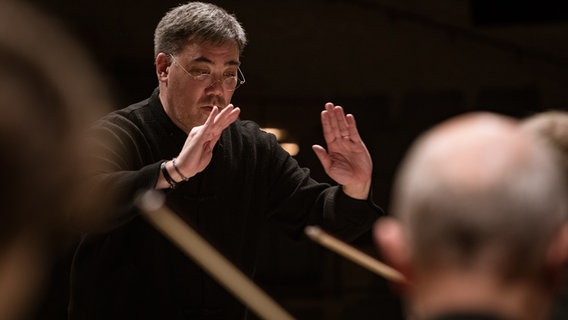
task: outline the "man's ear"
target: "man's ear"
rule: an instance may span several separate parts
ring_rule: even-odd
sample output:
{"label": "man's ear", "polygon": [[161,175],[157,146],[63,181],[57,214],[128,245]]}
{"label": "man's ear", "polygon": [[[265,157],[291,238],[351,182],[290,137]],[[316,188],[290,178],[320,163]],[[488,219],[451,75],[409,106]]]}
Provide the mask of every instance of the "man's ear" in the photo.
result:
{"label": "man's ear", "polygon": [[379,251],[381,256],[385,259],[386,263],[404,275],[407,281],[413,281],[410,279],[411,261],[411,253],[402,226],[399,221],[391,217],[382,217],[375,222],[373,230],[373,237],[375,244]]}
{"label": "man's ear", "polygon": [[162,52],[157,55],[155,60],[156,72],[159,81],[163,81],[167,80],[168,72],[169,72],[169,68],[171,64],[171,60],[169,56]]}

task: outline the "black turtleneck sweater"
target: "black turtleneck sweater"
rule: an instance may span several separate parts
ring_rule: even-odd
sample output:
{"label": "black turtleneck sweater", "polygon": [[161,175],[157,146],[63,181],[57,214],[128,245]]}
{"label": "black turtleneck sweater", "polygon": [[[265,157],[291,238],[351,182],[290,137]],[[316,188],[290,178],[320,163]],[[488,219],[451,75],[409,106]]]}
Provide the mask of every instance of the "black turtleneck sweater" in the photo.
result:
{"label": "black turtleneck sweater", "polygon": [[[109,194],[117,196],[118,200],[112,211],[103,214],[108,217],[105,232],[92,233],[87,236],[76,253],[73,266],[70,319],[243,319],[246,309],[233,297],[138,215],[132,199],[142,190],[153,188],[159,175],[159,164],[178,155],[187,137],[167,116],[161,104],[156,90],[150,98],[108,115],[95,127],[106,136],[107,152],[102,154],[106,169],[97,176]],[[319,225],[342,239],[351,240],[366,232],[382,211],[370,201],[352,199],[343,193],[340,187],[318,183],[310,178],[308,169],[300,168],[295,160],[279,146],[273,135],[262,132],[254,122],[238,120],[224,131],[213,151],[213,158],[206,169],[174,189],[165,191],[168,206],[172,209],[248,276],[253,277],[260,241],[270,235],[264,233],[267,223],[275,224],[292,237],[301,238],[305,225]]]}

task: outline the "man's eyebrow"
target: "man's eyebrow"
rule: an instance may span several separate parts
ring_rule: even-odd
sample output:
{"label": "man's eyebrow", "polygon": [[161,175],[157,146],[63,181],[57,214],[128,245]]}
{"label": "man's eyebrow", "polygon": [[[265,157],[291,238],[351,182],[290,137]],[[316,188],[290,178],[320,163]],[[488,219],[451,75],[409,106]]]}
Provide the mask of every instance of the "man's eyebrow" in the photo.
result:
{"label": "man's eyebrow", "polygon": [[[202,62],[206,63],[213,64],[213,61],[205,57],[201,56],[191,60],[194,62]],[[240,65],[240,61],[234,60],[230,60],[224,63],[227,66],[238,66]]]}

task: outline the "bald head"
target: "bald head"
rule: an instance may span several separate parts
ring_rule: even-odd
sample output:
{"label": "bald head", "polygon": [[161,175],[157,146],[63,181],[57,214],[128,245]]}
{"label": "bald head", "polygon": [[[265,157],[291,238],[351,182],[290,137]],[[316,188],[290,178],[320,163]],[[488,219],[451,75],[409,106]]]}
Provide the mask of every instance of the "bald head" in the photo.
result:
{"label": "bald head", "polygon": [[[422,268],[436,268],[448,264],[470,267],[476,264],[480,257],[500,257],[499,269],[511,278],[537,269],[546,245],[561,221],[565,218],[565,191],[553,153],[521,130],[517,122],[510,118],[488,113],[473,113],[454,118],[436,127],[419,138],[408,153],[397,178],[394,190],[392,211],[403,223],[417,264]],[[518,261],[524,261],[524,267],[518,267]]]}
{"label": "bald head", "polygon": [[531,145],[526,143],[525,138],[519,134],[516,123],[510,119],[489,114],[476,114],[460,117],[445,123],[428,133],[417,145],[409,161],[416,170],[428,169],[424,174],[429,173],[434,178],[466,192],[482,191],[493,184],[498,182],[500,174],[504,171],[516,166],[532,152]]}

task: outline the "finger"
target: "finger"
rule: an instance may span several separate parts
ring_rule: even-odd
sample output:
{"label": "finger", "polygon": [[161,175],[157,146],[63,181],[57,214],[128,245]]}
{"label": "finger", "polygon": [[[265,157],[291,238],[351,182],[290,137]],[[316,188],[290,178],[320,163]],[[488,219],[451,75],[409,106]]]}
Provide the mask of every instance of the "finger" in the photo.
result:
{"label": "finger", "polygon": [[214,131],[216,135],[221,135],[221,133],[235,121],[237,120],[240,110],[236,109],[230,113],[226,115],[223,119],[220,119],[218,123],[216,123]]}
{"label": "finger", "polygon": [[234,108],[229,112],[223,120],[223,124],[222,122],[223,129],[227,127],[231,124],[238,119],[240,112],[240,108]]}
{"label": "finger", "polygon": [[240,110],[239,108],[235,108],[232,104],[230,104],[225,108],[215,117],[214,124],[214,130],[219,132],[223,130],[227,127],[237,119],[239,114],[240,114]]}
{"label": "finger", "polygon": [[332,132],[335,139],[341,139],[349,136],[348,125],[346,121],[344,112],[342,106],[335,106],[331,104],[326,104],[326,108],[329,112],[329,121]]}
{"label": "finger", "polygon": [[214,106],[211,111],[208,117],[203,125],[192,128],[189,135],[193,137],[207,137],[213,129],[214,127],[214,123],[215,119],[219,112],[219,108],[216,106]]}
{"label": "finger", "polygon": [[210,127],[213,123],[214,125],[214,121],[219,112],[219,108],[216,106],[214,106],[211,111],[204,125],[205,128]]}
{"label": "finger", "polygon": [[331,143],[332,142],[336,139],[336,137],[330,123],[329,116],[329,111],[325,110],[321,112],[321,119],[324,138],[327,144]]}
{"label": "finger", "polygon": [[327,112],[326,113],[327,119],[329,126],[330,132],[335,138],[339,138],[340,136],[339,129],[339,125],[337,119],[335,108],[337,107],[332,104],[334,103],[326,103],[325,107]]}
{"label": "finger", "polygon": [[361,139],[360,135],[359,135],[355,119],[353,115],[349,113],[346,117],[347,127],[348,125],[349,139],[352,141],[360,141]]}
{"label": "finger", "polygon": [[337,124],[339,137],[337,138],[342,138],[349,137],[350,133],[349,128],[343,108],[340,106],[335,106],[334,111],[335,120]]}
{"label": "finger", "polygon": [[312,148],[322,165],[325,171],[326,173],[331,164],[331,161],[325,149],[321,146],[317,145],[313,145]]}
{"label": "finger", "polygon": [[223,119],[227,117],[227,116],[234,108],[232,104],[229,104],[229,105],[222,109],[216,116],[214,120],[215,125],[218,125],[221,121],[222,123]]}

